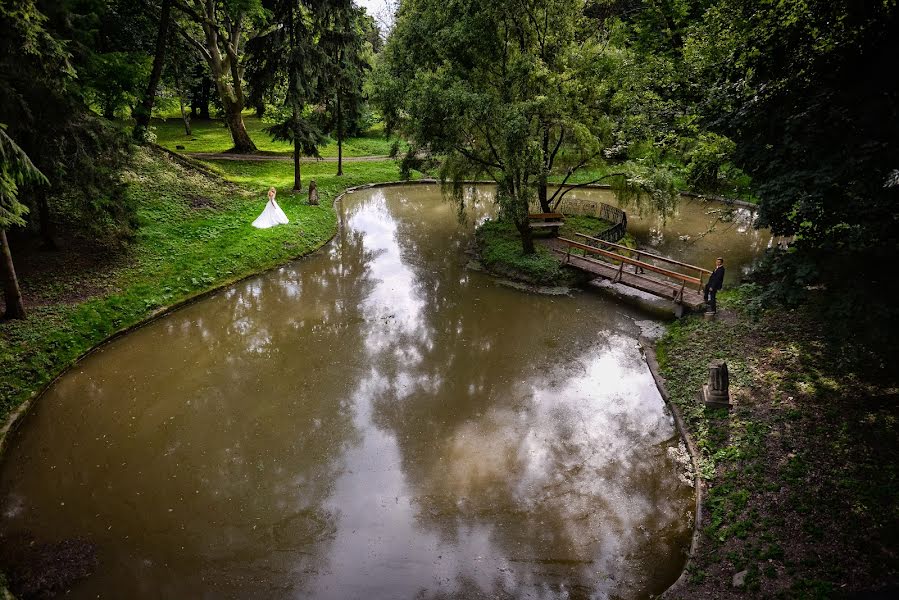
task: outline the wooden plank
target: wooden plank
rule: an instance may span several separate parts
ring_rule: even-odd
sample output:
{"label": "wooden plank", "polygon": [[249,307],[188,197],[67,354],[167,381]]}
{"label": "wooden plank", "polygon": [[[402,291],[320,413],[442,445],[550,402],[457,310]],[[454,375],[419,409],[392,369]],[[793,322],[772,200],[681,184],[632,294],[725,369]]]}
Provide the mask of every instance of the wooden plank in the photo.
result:
{"label": "wooden plank", "polygon": [[577,232],[575,235],[600,243],[627,251],[637,253],[658,260],[699,271],[701,273],[711,274],[712,271],[693,265],[643,251],[634,249],[628,247],[589,236]]}
{"label": "wooden plank", "polygon": [[699,278],[692,277],[653,265],[625,257],[615,253],[584,244],[565,238],[557,238],[562,242],[572,247],[581,249],[585,251],[629,264],[684,282],[698,285],[702,283]]}
{"label": "wooden plank", "polygon": [[529,227],[534,228],[551,227],[556,228],[560,227],[565,224],[561,222],[534,222],[529,224]]}
{"label": "wooden plank", "polygon": [[[652,279],[631,273],[624,272],[619,275],[619,269],[608,264],[595,259],[575,255],[571,255],[569,265],[596,276],[664,299],[673,301],[694,310],[700,309],[705,305],[702,296],[693,290],[684,289],[682,297],[678,300],[680,288],[670,283]],[[552,247],[553,252],[566,257],[566,252],[556,247]]]}
{"label": "wooden plank", "polygon": [[527,216],[531,219],[564,219],[564,215],[561,213],[532,213]]}

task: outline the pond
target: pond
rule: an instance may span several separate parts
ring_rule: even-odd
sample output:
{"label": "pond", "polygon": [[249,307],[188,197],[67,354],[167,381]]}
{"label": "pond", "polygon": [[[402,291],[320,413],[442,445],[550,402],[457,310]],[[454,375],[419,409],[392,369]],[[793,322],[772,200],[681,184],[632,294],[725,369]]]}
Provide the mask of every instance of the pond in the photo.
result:
{"label": "pond", "polygon": [[[636,342],[641,333],[659,328],[646,314],[593,291],[553,297],[526,293],[466,268],[473,223],[492,212],[489,188],[472,189],[468,223],[461,225],[436,186],[409,186],[356,191],[338,209],[345,224],[333,242],[315,255],[224,289],[110,343],[81,362],[49,388],[11,437],[0,468],[0,544],[27,537],[43,544],[81,538],[97,549],[95,574],[72,585],[71,597],[163,597],[460,598],[638,598],[660,593],[681,574],[691,536],[694,494],[684,475],[677,434]],[[751,243],[734,237],[731,246]]]}

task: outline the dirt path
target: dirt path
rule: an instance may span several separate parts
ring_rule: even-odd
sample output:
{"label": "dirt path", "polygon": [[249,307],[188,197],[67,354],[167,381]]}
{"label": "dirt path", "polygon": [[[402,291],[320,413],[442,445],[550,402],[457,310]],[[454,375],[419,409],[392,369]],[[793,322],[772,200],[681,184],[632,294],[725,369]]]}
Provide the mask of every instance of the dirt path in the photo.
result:
{"label": "dirt path", "polygon": [[[206,152],[184,152],[183,155],[193,158],[203,160],[259,161],[292,161],[294,157],[287,155],[259,154],[210,153]],[[374,155],[370,156],[343,157],[343,162],[370,162],[381,161],[390,159],[390,156],[384,155]],[[317,158],[303,157],[300,161],[305,163],[314,162],[338,162],[336,157]]]}

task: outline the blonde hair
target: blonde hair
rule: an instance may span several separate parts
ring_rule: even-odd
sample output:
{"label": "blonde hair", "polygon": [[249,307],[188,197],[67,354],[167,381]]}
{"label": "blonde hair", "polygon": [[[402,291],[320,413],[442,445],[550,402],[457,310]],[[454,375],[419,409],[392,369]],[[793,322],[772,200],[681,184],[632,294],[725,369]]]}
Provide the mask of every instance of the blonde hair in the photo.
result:
{"label": "blonde hair", "polygon": [[273,193],[271,192],[276,192],[276,188],[274,187],[270,187],[268,191],[269,194]]}

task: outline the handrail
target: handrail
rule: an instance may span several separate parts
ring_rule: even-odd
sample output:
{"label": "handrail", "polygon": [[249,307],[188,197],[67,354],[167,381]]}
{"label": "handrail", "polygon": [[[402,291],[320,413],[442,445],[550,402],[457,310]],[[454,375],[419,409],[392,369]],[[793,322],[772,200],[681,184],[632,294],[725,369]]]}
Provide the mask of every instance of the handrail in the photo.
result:
{"label": "handrail", "polygon": [[641,255],[665,262],[692,269],[699,271],[701,273],[711,274],[712,271],[693,265],[643,251],[603,240],[589,236],[577,232],[575,235],[613,247],[637,253]]}
{"label": "handrail", "polygon": [[685,283],[690,283],[700,285],[701,279],[683,274],[617,254],[613,252],[591,246],[572,240],[565,238],[557,238],[571,247],[577,248],[631,265],[640,267]]}

